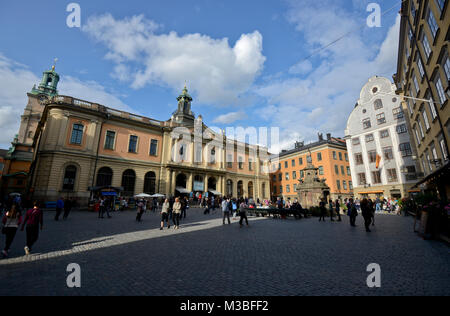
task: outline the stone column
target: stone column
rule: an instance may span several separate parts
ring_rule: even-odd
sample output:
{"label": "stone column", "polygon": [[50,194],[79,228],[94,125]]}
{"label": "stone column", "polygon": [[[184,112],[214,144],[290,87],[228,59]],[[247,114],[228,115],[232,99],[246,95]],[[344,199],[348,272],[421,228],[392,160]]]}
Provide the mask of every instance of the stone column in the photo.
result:
{"label": "stone column", "polygon": [[209,176],[207,175],[205,175],[204,180],[205,180],[204,187],[205,188],[204,191],[207,192],[208,192],[208,184]]}
{"label": "stone column", "polygon": [[176,171],[172,171],[171,174],[172,174],[171,178],[172,176],[171,183],[171,189],[170,193],[171,195],[175,195],[176,193]]}
{"label": "stone column", "polygon": [[190,173],[188,177],[187,190],[191,192],[193,191],[193,173]]}

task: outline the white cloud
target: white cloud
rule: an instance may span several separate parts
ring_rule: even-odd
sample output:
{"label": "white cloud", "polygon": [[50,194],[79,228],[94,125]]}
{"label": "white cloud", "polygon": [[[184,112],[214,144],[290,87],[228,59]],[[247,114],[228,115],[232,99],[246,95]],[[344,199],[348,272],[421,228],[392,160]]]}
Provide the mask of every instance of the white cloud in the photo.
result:
{"label": "white cloud", "polygon": [[243,34],[233,47],[229,45],[228,38],[214,39],[208,36],[200,34],[193,34],[179,35],[173,31],[167,34],[154,34],[159,26],[154,22],[146,19],[142,16],[135,16],[121,20],[116,20],[110,13],[100,16],[90,17],[82,30],[97,41],[105,45],[108,51],[105,57],[114,62],[116,66],[113,76],[123,81],[127,78],[132,88],[139,89],[150,84],[169,86],[178,92],[187,79],[190,90],[197,94],[197,98],[200,103],[218,105],[228,105],[237,103],[241,97],[245,96],[255,79],[261,72],[266,59],[262,53],[262,36],[258,31],[248,34]]}
{"label": "white cloud", "polygon": [[27,104],[27,97],[26,93],[31,90],[33,84],[38,83],[39,79],[25,66],[5,57],[1,52],[0,54],[0,85],[3,89],[0,89],[0,148],[9,148],[14,137],[14,135],[18,133],[22,114]]}
{"label": "white cloud", "polygon": [[233,123],[237,121],[243,120],[247,118],[247,116],[244,111],[243,113],[242,111],[240,112],[232,112],[222,115],[218,116],[213,122],[219,124],[229,124]]}
{"label": "white cloud", "polygon": [[[398,41],[400,21],[400,17],[397,17],[396,23],[389,29],[385,38],[378,46],[372,42],[368,44],[366,40],[370,32],[380,32],[381,29],[371,29],[365,32],[350,32],[347,37],[326,49],[321,51],[312,57],[317,67],[311,70],[309,60],[303,60],[291,67],[290,76],[277,79],[254,88],[257,94],[268,99],[270,106],[257,110],[257,115],[264,118],[269,117],[272,125],[281,127],[281,139],[288,139],[292,141],[290,146],[298,137],[306,141],[316,141],[318,132],[325,133],[329,132],[336,136],[343,136],[348,117],[360,95],[360,90],[370,77],[378,75],[390,78],[396,71]],[[316,52],[318,48],[328,44],[337,38],[353,30],[361,28],[354,16],[340,8],[330,0],[309,0],[300,2],[291,2],[291,7],[288,15],[289,20],[304,37],[309,53]]]}

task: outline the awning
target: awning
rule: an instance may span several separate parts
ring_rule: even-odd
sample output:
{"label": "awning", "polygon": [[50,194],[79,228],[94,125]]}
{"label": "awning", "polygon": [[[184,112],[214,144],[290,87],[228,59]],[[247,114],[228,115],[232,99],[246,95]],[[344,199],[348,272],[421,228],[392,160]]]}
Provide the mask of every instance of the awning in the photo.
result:
{"label": "awning", "polygon": [[214,195],[218,196],[222,196],[222,193],[219,192],[214,190],[209,190],[208,192],[212,193]]}
{"label": "awning", "polygon": [[419,193],[422,191],[420,190],[409,190],[408,193]]}
{"label": "awning", "polygon": [[185,188],[180,187],[176,187],[176,191],[177,191],[182,194],[189,194],[192,193]]}
{"label": "awning", "polygon": [[384,194],[384,191],[375,191],[371,192],[357,192],[357,194],[368,194],[366,195],[371,194]]}
{"label": "awning", "polygon": [[439,177],[443,175],[449,171],[450,167],[450,162],[447,162],[444,166],[438,169],[434,172],[423,179],[414,186],[415,187],[419,187],[420,185],[430,181],[434,181]]}

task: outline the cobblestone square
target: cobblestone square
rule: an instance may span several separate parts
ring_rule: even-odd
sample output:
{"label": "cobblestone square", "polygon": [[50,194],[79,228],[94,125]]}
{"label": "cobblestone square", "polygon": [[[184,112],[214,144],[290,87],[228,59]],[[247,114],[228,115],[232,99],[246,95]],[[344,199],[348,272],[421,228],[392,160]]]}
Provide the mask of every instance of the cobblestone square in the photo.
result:
{"label": "cobblestone square", "polygon": [[[286,296],[319,295],[345,296],[352,295],[450,295],[450,253],[447,244],[434,241],[424,241],[413,232],[413,218],[379,215],[372,233],[367,234],[363,227],[362,218],[358,217],[358,227],[351,228],[345,215],[342,222],[330,222],[320,223],[314,218],[297,221],[291,219],[283,221],[265,218],[250,218],[250,227],[240,228],[236,220],[230,225],[222,226],[221,211],[205,216],[200,209],[190,209],[186,220],[182,221],[180,230],[159,230],[159,214],[146,212],[141,223],[134,222],[135,212],[113,213],[113,219],[98,219],[95,213],[73,212],[68,221],[53,222],[53,212],[45,212],[44,229],[31,256],[24,257],[25,233],[19,232],[12,246],[10,259],[0,259],[0,295],[106,295],[221,296]],[[381,266],[382,288],[369,289],[366,284],[367,266],[373,262]],[[67,267],[72,262],[81,266],[81,289],[71,289],[66,286]],[[3,248],[4,235],[0,239]]]}

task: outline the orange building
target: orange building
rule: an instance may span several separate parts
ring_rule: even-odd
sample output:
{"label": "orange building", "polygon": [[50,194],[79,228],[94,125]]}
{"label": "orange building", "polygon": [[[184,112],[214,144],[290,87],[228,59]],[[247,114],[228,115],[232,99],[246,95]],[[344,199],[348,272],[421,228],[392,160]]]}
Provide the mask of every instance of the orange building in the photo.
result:
{"label": "orange building", "polygon": [[345,140],[331,137],[329,133],[326,140],[319,134],[319,141],[305,146],[304,143],[296,143],[295,149],[282,152],[279,157],[271,160],[271,186],[272,198],[281,197],[285,199],[293,199],[297,198],[297,186],[300,180],[304,178],[304,170],[307,165],[307,159],[311,156],[312,164],[319,169],[319,177],[326,179],[326,184],[331,188],[331,199],[343,199],[353,197],[353,186],[347,149]]}

